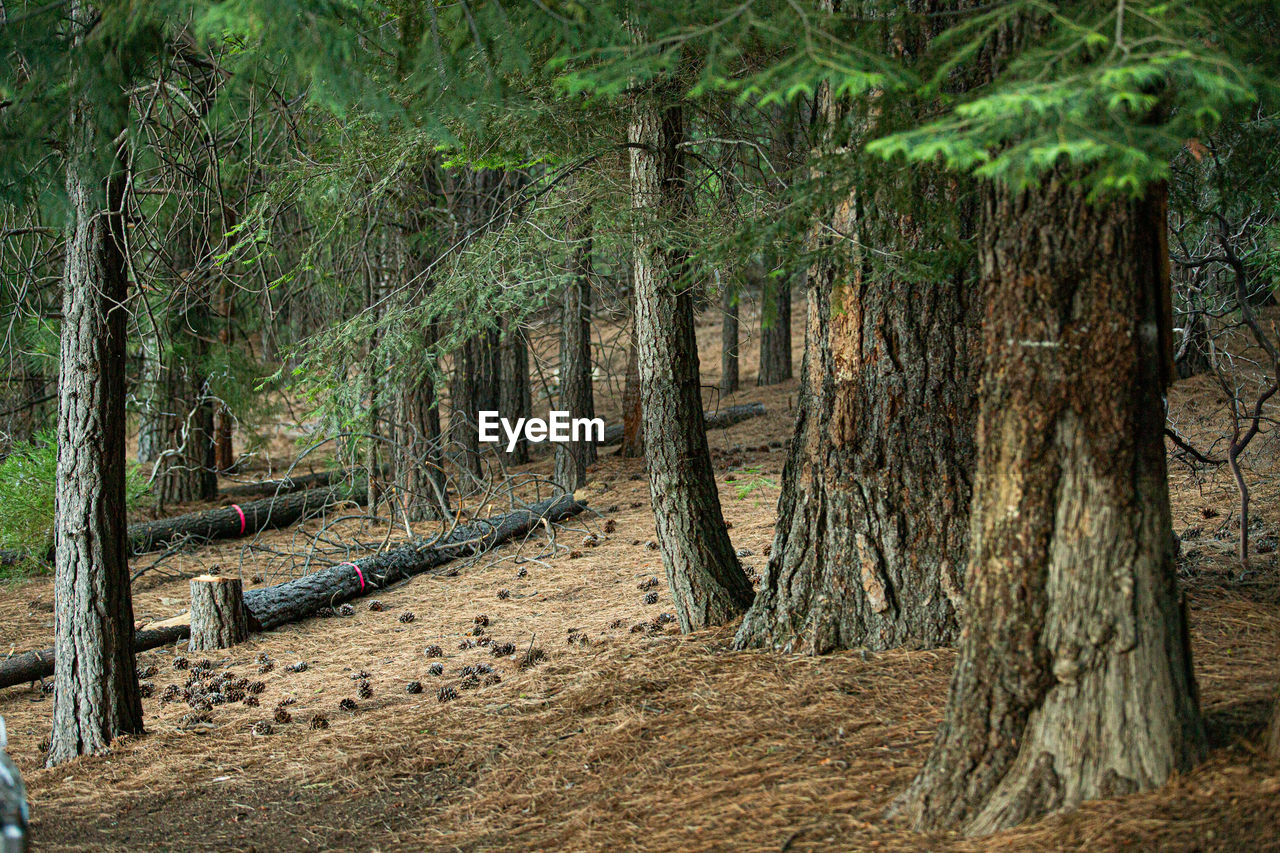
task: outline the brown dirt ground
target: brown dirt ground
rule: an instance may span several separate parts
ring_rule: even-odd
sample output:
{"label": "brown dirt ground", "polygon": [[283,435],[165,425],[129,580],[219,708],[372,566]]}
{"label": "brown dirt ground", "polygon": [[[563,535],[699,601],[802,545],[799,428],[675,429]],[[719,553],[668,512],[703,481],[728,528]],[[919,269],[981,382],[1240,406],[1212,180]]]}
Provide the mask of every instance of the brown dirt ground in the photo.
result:
{"label": "brown dirt ground", "polygon": [[[849,652],[818,658],[728,651],[733,627],[681,637],[671,627],[634,631],[670,606],[664,583],[656,605],[644,605],[638,583],[663,573],[659,554],[644,545],[654,535],[642,462],[604,455],[586,492],[594,512],[559,529],[554,549],[542,533],[464,566],[455,577],[422,577],[377,594],[387,608],[283,627],[212,658],[216,664],[267,683],[260,708],[219,705],[211,725],[187,732],[177,726],[187,706],[159,701],[159,691],[187,675],[172,668],[173,648],[142,654],[139,665],[156,664],[156,697],[144,701],[147,735],[117,744],[110,754],[42,770],[39,743],[47,735],[51,702],[36,688],[0,691],[13,756],[28,779],[38,849],[61,850],[769,850],[1280,850],[1280,763],[1267,759],[1258,742],[1280,679],[1280,630],[1274,542],[1278,527],[1273,443],[1268,435],[1249,454],[1260,523],[1254,541],[1270,548],[1247,573],[1234,565],[1233,491],[1225,470],[1195,473],[1171,461],[1176,530],[1184,534],[1183,578],[1188,589],[1195,661],[1214,746],[1208,762],[1154,792],[1099,802],[982,840],[913,834],[879,816],[921,763],[942,710],[953,657],[951,651]],[[725,403],[764,401],[769,415],[710,435],[731,536],[758,573],[771,540],[785,442],[793,425],[797,383],[754,389],[755,341],[746,341],[743,392]],[[138,618],[169,616],[185,605],[187,577],[214,563],[271,581],[303,569],[264,548],[297,554],[321,522],[301,528],[262,535],[253,550],[239,542],[219,543],[168,557],[135,584]],[[35,579],[0,590],[0,650],[20,651],[49,642],[51,582]],[[1206,447],[1218,432],[1222,401],[1210,384],[1193,379],[1176,387],[1170,401],[1184,432]],[[547,662],[526,671],[459,644],[482,612],[494,639],[546,650]],[[492,662],[504,680],[440,704],[434,692],[441,683],[457,684],[459,666]],[[706,322],[698,328],[707,382],[715,381],[719,326]],[[352,520],[331,525],[332,540],[379,541],[385,533]],[[285,696],[294,720],[264,737],[249,731]],[[375,694],[352,711],[338,710],[339,699],[355,696],[354,672],[368,670]],[[433,642],[444,647],[444,677],[430,677],[422,649]],[[579,544],[608,518],[617,526],[598,548]],[[315,732],[305,723],[316,711],[326,713],[332,726]],[[255,674],[259,651],[276,660],[274,672]],[[284,664],[301,660],[311,665],[305,673],[287,674]],[[410,679],[425,683],[422,695],[405,693]],[[546,456],[530,468],[546,473]],[[568,642],[571,628],[587,641]]]}

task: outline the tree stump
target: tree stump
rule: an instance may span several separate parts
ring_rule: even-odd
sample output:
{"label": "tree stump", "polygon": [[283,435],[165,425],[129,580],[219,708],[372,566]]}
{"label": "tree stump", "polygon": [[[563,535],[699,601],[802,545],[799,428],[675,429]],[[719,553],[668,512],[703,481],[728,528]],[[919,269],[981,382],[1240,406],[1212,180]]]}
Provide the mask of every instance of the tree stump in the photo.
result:
{"label": "tree stump", "polygon": [[190,583],[191,600],[189,649],[193,651],[226,648],[241,642],[247,638],[249,633],[249,619],[243,602],[242,583],[238,578],[204,575],[193,579]]}

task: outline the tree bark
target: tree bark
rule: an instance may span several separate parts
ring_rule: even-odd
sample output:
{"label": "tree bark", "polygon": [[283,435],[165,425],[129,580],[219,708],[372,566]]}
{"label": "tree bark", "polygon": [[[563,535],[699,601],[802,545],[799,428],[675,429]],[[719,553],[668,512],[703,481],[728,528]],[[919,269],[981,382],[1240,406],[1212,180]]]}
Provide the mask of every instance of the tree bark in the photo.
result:
{"label": "tree bark", "polygon": [[280,495],[239,505],[234,505],[148,522],[139,522],[128,527],[128,541],[132,553],[139,554],[184,541],[201,542],[251,535],[266,529],[279,529],[314,515],[341,501],[362,502],[367,498],[367,487],[364,482],[351,486],[340,483],[333,486]]}
{"label": "tree bark", "polygon": [[[511,419],[528,418],[531,414],[532,405],[529,372],[529,359],[528,344],[523,331],[518,324],[508,323],[502,339],[501,360],[500,404],[499,409],[503,416]],[[527,464],[530,457],[529,441],[521,435],[512,451],[507,456],[509,464]]]}
{"label": "tree bark", "polygon": [[644,454],[644,438],[641,402],[638,346],[636,332],[634,298],[633,301],[632,320],[623,398],[623,429],[619,454],[625,458],[641,458]]}
{"label": "tree bark", "polygon": [[[560,407],[574,418],[595,418],[593,389],[590,334],[592,237],[591,206],[587,204],[572,214],[567,225],[568,239],[570,243],[569,276],[564,295],[560,357]],[[555,482],[570,493],[587,484],[587,467],[596,461],[596,445],[590,440],[557,443],[555,450]]]}
{"label": "tree bark", "polygon": [[[54,687],[53,728],[46,764],[51,767],[81,755],[104,752],[116,736],[142,732],[143,724],[133,645],[133,612],[126,550],[125,463],[126,266],[124,248],[125,161],[117,148],[105,180],[92,167],[96,152],[120,145],[111,124],[100,126],[99,106],[105,116],[120,120],[129,106],[123,94],[107,105],[89,97],[84,80],[76,80],[70,117],[71,149],[65,182],[74,222],[67,241],[60,352],[55,573],[55,659],[59,662]],[[76,0],[69,7],[75,51],[83,50],[84,35],[98,18],[93,9]]]}
{"label": "tree bark", "polygon": [[229,648],[247,639],[249,634],[249,619],[244,605],[241,579],[229,577],[202,575],[191,580],[189,585],[191,598],[190,617],[190,635],[189,650],[196,651]]}
{"label": "tree bark", "polygon": [[720,391],[723,396],[735,393],[739,387],[739,317],[738,292],[726,276],[722,276],[718,270],[717,277],[724,279],[720,282],[721,292],[721,302],[723,322],[721,340],[721,370]]}
{"label": "tree bark", "polygon": [[771,278],[767,269],[762,296],[760,363],[757,386],[767,386],[789,380],[793,377],[791,343],[791,283],[789,277]]}
{"label": "tree bark", "polygon": [[945,714],[930,755],[899,807],[923,831],[955,826],[970,834],[983,834],[1090,799],[1154,788],[1201,758],[1206,750],[1182,602],[1177,593],[1162,428],[1171,329],[1162,304],[1169,288],[1163,187],[1152,187],[1143,200],[1087,204],[1081,190],[1061,171],[1023,194],[989,187],[985,195],[980,250],[986,316],[965,628]]}
{"label": "tree bark", "polygon": [[[395,469],[394,479],[401,493],[402,506],[411,521],[420,521],[439,516],[447,510],[446,486],[439,407],[434,381],[428,365],[423,364],[417,375],[404,381],[399,389],[397,403]],[[429,324],[424,333],[424,352],[429,352],[434,344],[436,334],[434,324]]]}
{"label": "tree bark", "polygon": [[[975,420],[976,351],[979,306],[969,265],[948,272],[933,261],[921,271],[868,261],[855,247],[872,244],[894,258],[944,254],[944,229],[965,215],[944,200],[957,194],[956,182],[922,167],[912,167],[867,200],[855,190],[809,236],[821,259],[807,272],[808,326],[797,426],[784,469],[775,540],[763,584],[735,639],[738,647],[764,647],[819,654],[846,648],[938,647],[955,640],[967,550]],[[824,85],[816,102],[824,136],[843,124],[841,110]],[[901,199],[920,199],[907,209]]]}
{"label": "tree bark", "polygon": [[738,561],[724,523],[704,428],[691,291],[681,279],[686,261],[678,250],[663,248],[659,235],[688,214],[689,200],[680,145],[684,137],[683,113],[679,105],[660,106],[649,100],[656,92],[642,93],[633,106],[629,130],[632,207],[637,215],[634,256],[639,384],[652,505],[665,568],[681,629],[686,632],[725,622],[741,613],[752,601],[753,589]]}

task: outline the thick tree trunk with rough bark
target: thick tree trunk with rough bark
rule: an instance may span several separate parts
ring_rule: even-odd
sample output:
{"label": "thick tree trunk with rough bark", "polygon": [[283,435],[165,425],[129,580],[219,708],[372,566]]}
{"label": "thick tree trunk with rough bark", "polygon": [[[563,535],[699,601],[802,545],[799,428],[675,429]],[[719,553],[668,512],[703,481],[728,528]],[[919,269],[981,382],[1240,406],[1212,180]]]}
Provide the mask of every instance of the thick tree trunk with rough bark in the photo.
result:
{"label": "thick tree trunk with rough bark", "polygon": [[[94,152],[119,144],[112,129],[98,127],[97,102],[75,94],[70,117],[71,145],[66,184],[74,224],[67,241],[61,329],[56,507],[55,656],[59,664],[55,678],[52,738],[46,762],[52,767],[80,755],[104,752],[116,736],[142,732],[142,714],[133,643],[133,611],[126,551],[125,456],[126,267],[124,249],[125,162],[117,151],[105,182],[89,168]],[[73,0],[69,12],[78,47],[97,17],[93,9]],[[106,114],[119,119],[128,105],[122,102],[104,105]]]}
{"label": "thick tree trunk with rough bark", "polygon": [[[560,408],[569,412],[572,418],[595,418],[592,378],[591,343],[590,336],[592,237],[591,208],[589,204],[574,212],[566,226],[570,243],[569,280],[566,285],[563,306],[560,357]],[[590,439],[556,444],[554,481],[570,493],[587,484],[587,467],[596,461],[596,446]]]}
{"label": "thick tree trunk with rough bark", "polygon": [[[797,426],[785,466],[775,539],[762,587],[737,636],[738,647],[766,647],[820,654],[843,648],[933,648],[955,640],[967,551],[976,408],[978,301],[972,268],[941,269],[946,230],[967,214],[945,200],[959,195],[955,180],[923,167],[898,169],[894,183],[869,197],[854,191],[811,231],[810,240],[821,258],[808,272],[807,334]],[[816,111],[826,147],[842,143],[829,135],[842,124],[843,107],[824,86],[817,94]],[[931,257],[921,271],[880,258]],[[876,259],[865,258],[856,246],[877,246]]]}
{"label": "thick tree trunk with rough bark", "polygon": [[662,222],[684,217],[689,203],[681,151],[684,129],[681,107],[655,105],[642,93],[633,107],[629,131],[632,206],[637,215],[634,256],[639,384],[651,492],[657,535],[679,623],[685,632],[726,622],[741,613],[752,602],[753,590],[737,559],[723,519],[703,423],[692,294],[681,278],[685,261],[678,251],[664,247]]}
{"label": "thick tree trunk with rough bark", "polygon": [[791,283],[788,277],[775,279],[766,276],[761,301],[762,306],[760,338],[761,342],[759,371],[757,385],[764,386],[776,384],[792,378],[791,307]]}
{"label": "thick tree trunk with rough bark", "polygon": [[[510,419],[527,418],[531,415],[532,405],[529,372],[529,357],[528,344],[523,331],[517,324],[508,323],[502,339],[501,360],[500,402],[499,409],[503,416]],[[528,440],[521,435],[511,452],[507,454],[509,464],[526,464],[530,457]]]}
{"label": "thick tree trunk with rough bark", "polygon": [[1088,205],[1066,174],[1056,174],[1035,190],[1016,194],[991,188],[984,202],[981,256],[985,309],[982,375],[966,618],[947,708],[931,754],[899,806],[919,829],[957,828],[980,835],[1088,800],[1149,789],[1198,761],[1206,751],[1182,603],[1176,585],[1164,445],[1162,395],[1169,379],[1170,327],[1163,305],[1169,288],[1163,188],[1152,187],[1144,200]]}

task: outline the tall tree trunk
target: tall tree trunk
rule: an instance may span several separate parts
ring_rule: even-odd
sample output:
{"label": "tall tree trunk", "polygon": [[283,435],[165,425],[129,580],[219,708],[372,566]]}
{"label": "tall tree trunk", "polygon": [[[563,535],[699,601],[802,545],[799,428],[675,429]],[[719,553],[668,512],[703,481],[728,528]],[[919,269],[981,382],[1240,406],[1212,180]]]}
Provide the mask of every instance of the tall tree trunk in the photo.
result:
{"label": "tall tree trunk", "polygon": [[[159,416],[163,448],[157,463],[159,470],[153,487],[161,506],[217,498],[217,480],[214,435],[214,413],[205,378],[197,366],[203,359],[205,347],[201,338],[205,327],[206,307],[190,302],[204,299],[201,293],[187,292],[176,295],[183,307],[170,307],[176,315],[169,337],[168,364],[162,364],[160,384],[161,394]],[[192,348],[180,354],[175,351],[175,342],[185,336]],[[194,284],[186,284],[182,289],[194,291],[200,289]]]}
{"label": "tall tree trunk", "polygon": [[[798,420],[784,472],[775,540],[762,588],[736,637],[738,647],[768,647],[819,654],[842,648],[936,647],[955,640],[968,537],[969,502],[974,456],[976,350],[979,313],[970,264],[949,272],[931,264],[923,272],[862,258],[856,246],[873,245],[893,257],[943,256],[945,230],[965,214],[944,200],[957,195],[955,183],[926,168],[914,167],[869,198],[854,192],[811,231],[810,240],[822,259],[808,271],[808,325]],[[817,93],[816,114],[829,149],[833,130],[843,125],[842,110],[825,86]],[[907,209],[901,199],[921,200]],[[844,261],[832,258],[842,246]]]}
{"label": "tall tree trunk", "polygon": [[[66,184],[75,224],[67,242],[62,314],[58,431],[58,471],[56,497],[55,662],[53,729],[47,761],[51,767],[83,754],[102,753],[116,736],[142,732],[142,713],[133,646],[133,610],[126,552],[125,455],[126,265],[124,255],[124,213],[126,178],[123,157],[117,155],[105,184],[88,165],[104,147],[118,145],[113,132],[99,128],[97,109],[122,122],[128,104],[123,95],[104,106],[79,93],[70,111],[71,147]],[[97,17],[93,10],[73,0],[70,15],[78,49]]]}
{"label": "tall tree trunk", "polygon": [[928,759],[900,805],[921,830],[958,827],[971,834],[986,833],[1093,798],[1151,789],[1200,759],[1206,749],[1182,606],[1176,587],[1164,444],[1162,395],[1170,376],[1170,323],[1164,307],[1169,288],[1163,187],[1152,187],[1144,199],[1089,205],[1068,174],[1058,174],[1022,194],[991,188],[984,202],[980,247],[985,306],[984,345],[966,620],[945,715]]}
{"label": "tall tree trunk", "polygon": [[766,386],[779,383],[792,378],[791,308],[791,283],[789,277],[773,278],[767,274],[772,271],[767,269],[762,297],[760,362],[757,385]]}
{"label": "tall tree trunk", "polygon": [[720,281],[722,314],[723,318],[721,341],[721,370],[720,391],[723,396],[735,393],[739,387],[739,323],[738,290],[726,275],[717,270],[717,277]]}
{"label": "tall tree trunk", "polygon": [[[407,378],[400,387],[397,402],[396,432],[395,479],[402,496],[402,504],[410,521],[420,521],[435,517],[447,510],[446,479],[443,467],[441,424],[434,380],[428,364],[421,364],[418,373]],[[423,353],[430,353],[437,337],[435,327],[431,322],[424,331]]]}
{"label": "tall tree trunk", "polygon": [[634,105],[629,128],[631,196],[637,218],[634,257],[639,384],[650,485],[657,534],[678,619],[684,632],[726,622],[747,609],[754,591],[739,563],[725,527],[706,438],[701,401],[698,357],[694,332],[693,297],[686,283],[681,281],[686,261],[677,250],[665,249],[659,237],[664,221],[682,219],[688,212],[689,200],[680,145],[684,137],[683,115],[679,105],[658,107],[643,93]]}
{"label": "tall tree trunk", "polygon": [[472,478],[479,478],[482,474],[478,433],[477,412],[483,408],[480,404],[479,371],[480,357],[478,339],[473,337],[464,342],[454,354],[453,374],[450,383],[450,404],[449,437],[456,463],[465,476],[458,486],[465,491],[470,491],[473,484],[466,481]]}
{"label": "tall tree trunk", "polygon": [[[218,407],[215,437],[215,466],[218,472],[229,472],[235,464],[233,436],[235,418],[227,405],[223,403]],[[230,348],[232,343],[234,302],[229,278],[223,277],[220,283],[219,294],[221,327],[219,331],[219,342],[225,348]],[[234,221],[230,215],[224,213],[224,222],[232,225]]]}
{"label": "tall tree trunk", "polygon": [[[595,418],[590,335],[592,239],[591,207],[588,203],[571,216],[567,229],[570,244],[569,279],[566,285],[562,316],[562,331],[560,357],[560,406],[574,418]],[[590,439],[556,444],[554,481],[570,493],[586,485],[588,466],[596,461],[596,445]]]}
{"label": "tall tree trunk", "polygon": [[[529,372],[529,359],[528,344],[523,331],[518,324],[508,323],[502,339],[501,352],[500,411],[502,416],[510,419],[527,418],[531,415],[532,405]],[[524,464],[529,462],[529,441],[521,435],[517,440],[515,446],[508,455],[508,464]]]}

